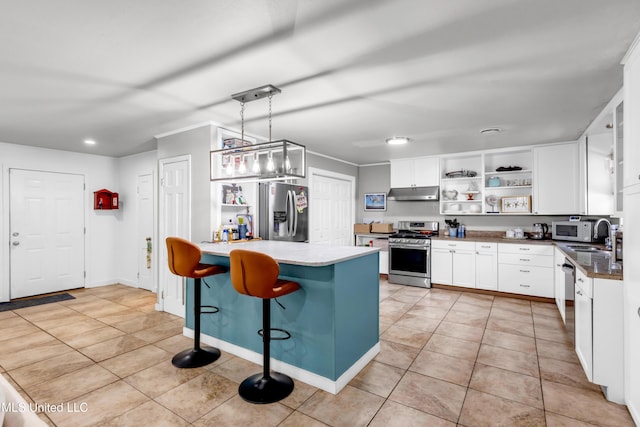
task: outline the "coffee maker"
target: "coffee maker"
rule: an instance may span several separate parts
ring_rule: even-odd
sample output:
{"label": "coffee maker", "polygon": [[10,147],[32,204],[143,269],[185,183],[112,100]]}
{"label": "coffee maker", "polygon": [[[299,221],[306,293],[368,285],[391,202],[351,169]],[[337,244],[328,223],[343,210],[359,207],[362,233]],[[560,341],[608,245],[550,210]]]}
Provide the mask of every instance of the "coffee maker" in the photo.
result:
{"label": "coffee maker", "polygon": [[532,232],[530,234],[529,238],[532,239],[541,240],[546,239],[546,235],[548,232],[548,225],[544,223],[534,223]]}

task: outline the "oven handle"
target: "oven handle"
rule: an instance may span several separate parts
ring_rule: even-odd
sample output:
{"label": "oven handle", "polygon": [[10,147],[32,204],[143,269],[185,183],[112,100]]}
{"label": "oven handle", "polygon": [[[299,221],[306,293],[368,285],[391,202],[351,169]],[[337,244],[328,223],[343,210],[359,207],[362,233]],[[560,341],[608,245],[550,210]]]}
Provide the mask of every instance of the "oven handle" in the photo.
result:
{"label": "oven handle", "polygon": [[389,244],[389,249],[415,249],[422,250],[426,251],[430,249],[430,246],[418,245],[411,245],[405,244],[399,245]]}

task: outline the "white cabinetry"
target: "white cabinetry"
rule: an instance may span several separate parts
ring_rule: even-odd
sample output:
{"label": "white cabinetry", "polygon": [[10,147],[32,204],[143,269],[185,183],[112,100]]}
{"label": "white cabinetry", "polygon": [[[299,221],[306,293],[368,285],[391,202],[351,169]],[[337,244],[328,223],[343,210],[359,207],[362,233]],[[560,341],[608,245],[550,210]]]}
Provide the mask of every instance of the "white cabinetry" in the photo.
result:
{"label": "white cabinetry", "polygon": [[[487,200],[491,200],[490,196],[494,196],[498,201],[498,205],[492,206],[487,202],[486,213],[519,214],[531,215],[532,179],[533,157],[531,147],[523,150],[504,150],[485,153],[484,158],[484,190]],[[512,203],[523,204],[525,200],[529,209],[508,209]],[[502,209],[504,199],[505,210]],[[504,170],[506,169],[519,169],[517,170]],[[517,197],[525,199],[512,199]]]}
{"label": "white cabinetry", "polygon": [[482,175],[483,166],[482,155],[479,153],[471,155],[459,155],[441,158],[441,172],[440,187],[441,191],[440,206],[440,210],[442,214],[456,215],[463,214],[481,214],[483,210],[483,173]]}
{"label": "white cabinetry", "polygon": [[463,241],[432,240],[432,275],[431,279],[433,283],[470,287],[475,288],[475,242]]}
{"label": "white cabinetry", "polygon": [[575,351],[589,381],[593,381],[593,323],[592,290],[592,281],[588,278],[578,269],[576,272],[576,279],[574,300],[575,318]]}
{"label": "white cabinetry", "polygon": [[580,182],[581,156],[581,150],[578,142],[570,142],[568,143],[556,144],[534,147],[534,198],[533,202],[535,214],[584,214],[584,204],[583,187]]}
{"label": "white cabinetry", "polygon": [[497,243],[481,242],[476,242],[475,246],[476,250],[475,261],[475,287],[481,289],[494,290],[498,290],[498,266]]}
{"label": "white cabinetry", "polygon": [[640,123],[638,119],[640,115],[640,33],[623,59],[624,67],[624,205],[624,234],[625,234],[623,259],[626,261],[624,265],[624,326],[625,400],[629,411],[633,417],[636,424],[640,425],[640,355],[640,287],[640,265],[637,261],[640,257]]}
{"label": "white cabinetry", "polygon": [[392,160],[390,164],[390,184],[391,188],[401,188],[427,186],[439,186],[439,158],[433,157],[423,157],[421,158]]}
{"label": "white cabinetry", "polygon": [[553,245],[532,245],[509,243],[499,243],[498,248],[498,279],[498,291],[550,298],[554,297]]}

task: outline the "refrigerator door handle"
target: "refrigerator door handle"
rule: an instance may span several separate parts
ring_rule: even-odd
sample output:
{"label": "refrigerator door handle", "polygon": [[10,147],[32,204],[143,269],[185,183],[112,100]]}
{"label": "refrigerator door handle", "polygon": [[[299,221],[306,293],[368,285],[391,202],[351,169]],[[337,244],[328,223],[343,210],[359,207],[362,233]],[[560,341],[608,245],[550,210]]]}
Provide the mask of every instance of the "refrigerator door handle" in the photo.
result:
{"label": "refrigerator door handle", "polygon": [[292,190],[292,197],[293,203],[292,201],[293,219],[293,227],[292,236],[296,236],[297,231],[298,213],[298,212],[296,208],[296,195],[295,191]]}
{"label": "refrigerator door handle", "polygon": [[287,218],[288,222],[287,227],[287,236],[292,236],[293,222],[293,204],[292,191],[288,189],[287,193],[287,197],[288,209],[289,209]]}

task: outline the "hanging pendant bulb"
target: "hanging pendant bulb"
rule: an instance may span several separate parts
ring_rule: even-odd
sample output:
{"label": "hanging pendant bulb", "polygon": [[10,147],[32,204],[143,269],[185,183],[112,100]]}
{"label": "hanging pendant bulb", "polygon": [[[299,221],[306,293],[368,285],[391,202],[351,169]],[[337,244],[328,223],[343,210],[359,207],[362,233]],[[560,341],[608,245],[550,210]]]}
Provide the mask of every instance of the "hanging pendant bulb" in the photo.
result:
{"label": "hanging pendant bulb", "polygon": [[254,158],[252,168],[252,170],[255,174],[259,174],[260,172],[260,167],[258,155],[257,153],[254,153]]}
{"label": "hanging pendant bulb", "polygon": [[234,159],[230,158],[225,170],[228,176],[233,174],[233,160]]}
{"label": "hanging pendant bulb", "polygon": [[271,172],[272,171],[275,169],[272,153],[270,150],[268,154],[267,170]]}
{"label": "hanging pendant bulb", "polygon": [[240,174],[245,174],[247,169],[246,165],[246,161],[244,156],[242,156],[238,171],[239,171]]}
{"label": "hanging pendant bulb", "polygon": [[291,163],[288,155],[287,154],[285,161],[285,168],[287,171],[291,170]]}

